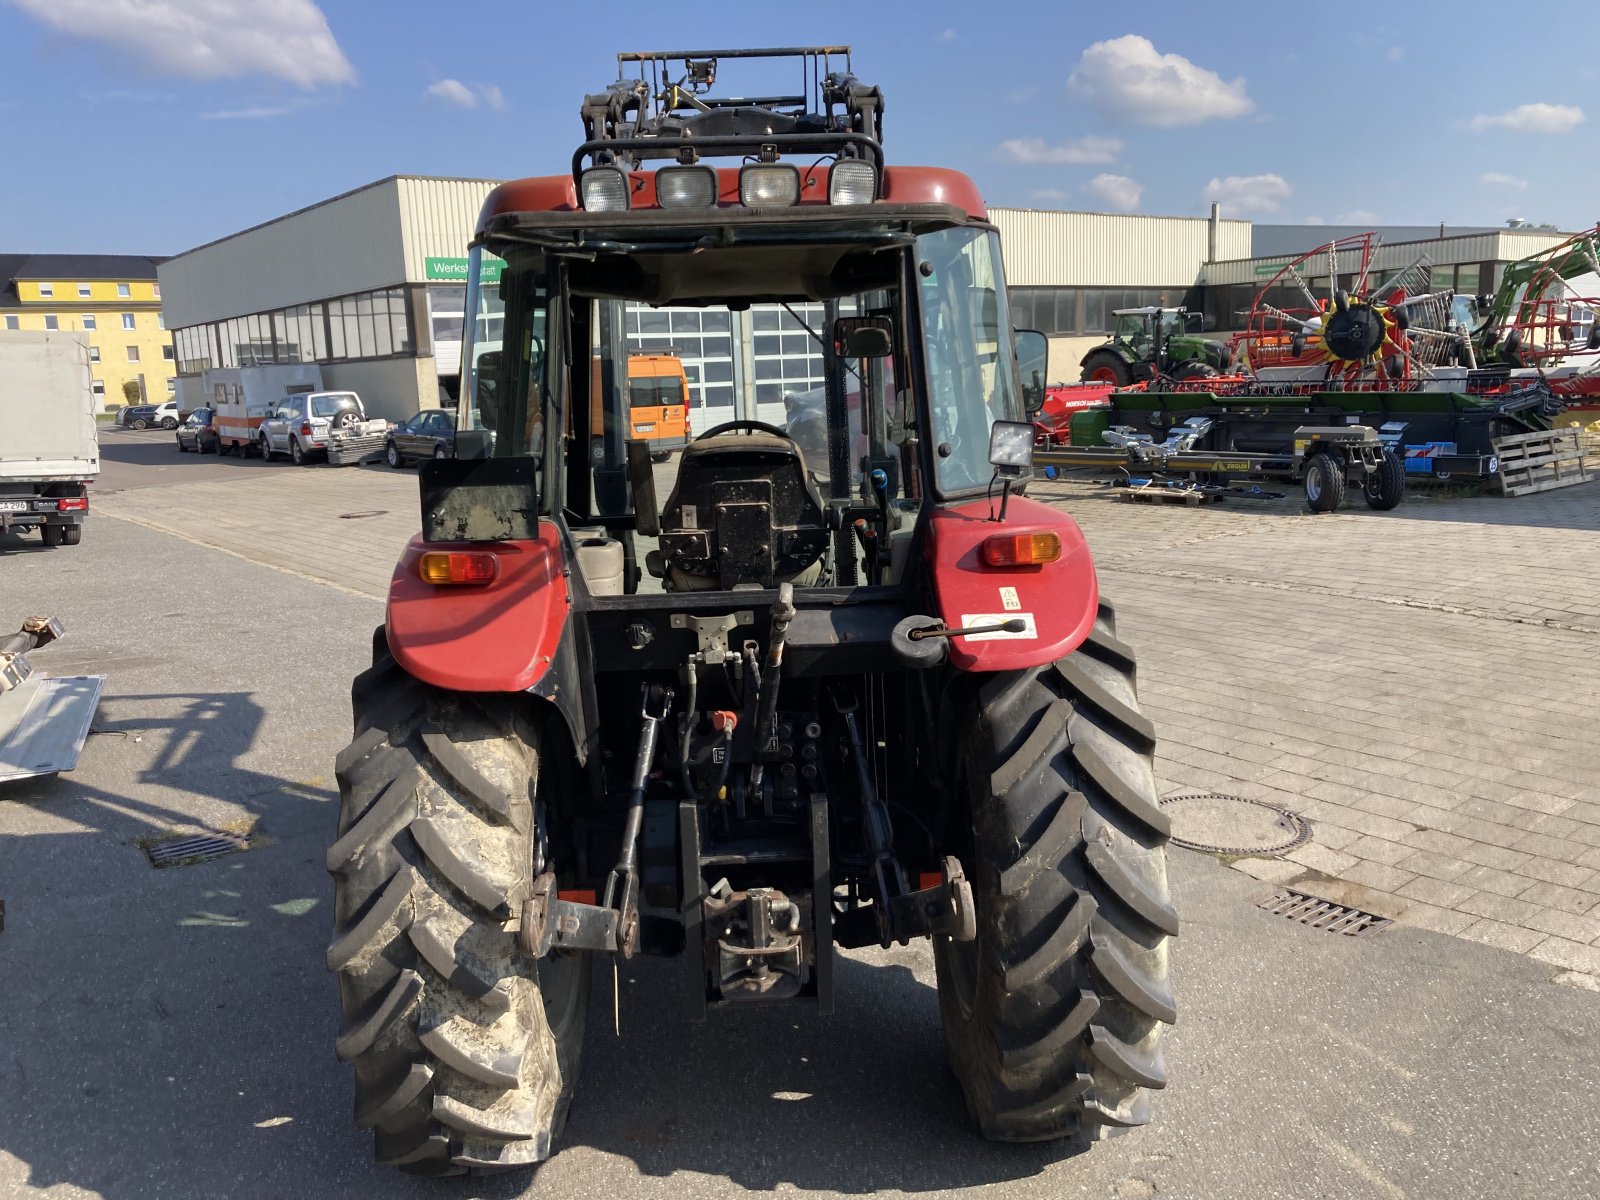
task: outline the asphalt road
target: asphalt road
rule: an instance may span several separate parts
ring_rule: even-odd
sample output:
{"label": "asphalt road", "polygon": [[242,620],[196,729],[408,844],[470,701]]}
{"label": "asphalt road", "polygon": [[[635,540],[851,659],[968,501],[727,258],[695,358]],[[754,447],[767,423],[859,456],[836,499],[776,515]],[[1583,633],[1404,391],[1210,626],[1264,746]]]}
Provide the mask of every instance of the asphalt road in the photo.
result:
{"label": "asphalt road", "polygon": [[91,492],[91,506],[94,494],[216,480],[223,481],[269,473],[296,470],[340,470],[389,471],[382,463],[335,469],[324,463],[314,463],[295,469],[286,458],[276,458],[269,463],[255,457],[243,458],[237,455],[202,455],[178,452],[175,432],[163,430],[134,431],[107,425],[100,426],[101,473]]}
{"label": "asphalt road", "polygon": [[[78,547],[46,551],[35,540],[0,534],[0,626],[35,610],[60,614],[70,636],[35,657],[40,669],[109,675],[99,718],[76,772],[0,788],[0,1197],[642,1197],[676,1189],[698,1198],[795,1189],[819,1195],[977,1192],[994,1197],[1506,1198],[1592,1195],[1599,1172],[1594,1114],[1600,1111],[1600,995],[1553,982],[1554,968],[1485,946],[1401,927],[1364,940],[1306,930],[1255,908],[1264,887],[1201,856],[1174,850],[1171,875],[1186,925],[1173,959],[1182,1013],[1167,1050],[1172,1081],[1150,1126],[1073,1158],[1050,1146],[990,1146],[972,1135],[943,1059],[928,949],[851,954],[841,966],[839,1015],[823,1021],[800,1009],[716,1014],[702,1027],[680,1021],[674,964],[633,961],[620,972],[621,1037],[611,1033],[609,970],[597,976],[585,1072],[563,1150],[534,1176],[427,1184],[370,1167],[368,1140],[351,1126],[348,1072],[333,1060],[334,986],[323,965],[331,892],[320,862],[333,828],[332,757],[348,736],[347,679],[363,665],[379,602],[103,515]],[[176,827],[228,827],[255,820],[264,836],[249,853],[191,867],[153,871],[135,840]],[[108,487],[112,468],[162,470],[128,435],[107,436]],[[182,458],[184,473],[285,468]]]}

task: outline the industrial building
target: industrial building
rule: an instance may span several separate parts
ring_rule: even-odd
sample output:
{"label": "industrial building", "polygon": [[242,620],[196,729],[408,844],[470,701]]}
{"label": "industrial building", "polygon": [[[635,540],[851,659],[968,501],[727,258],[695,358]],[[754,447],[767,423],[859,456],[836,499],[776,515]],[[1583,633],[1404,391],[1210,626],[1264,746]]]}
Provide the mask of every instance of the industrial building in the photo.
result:
{"label": "industrial building", "polygon": [[0,329],[73,332],[86,334],[94,394],[100,408],[115,408],[131,401],[164,401],[175,393],[176,371],[172,341],[164,321],[158,271],[161,258],[135,255],[37,254],[0,254]]}
{"label": "industrial building", "polygon": [[[400,420],[423,407],[450,402],[458,391],[468,248],[482,203],[497,181],[396,175],[177,255],[160,265],[160,284],[176,346],[179,398],[185,409],[204,403],[212,394],[206,371],[269,363],[316,363],[325,387],[358,391],[372,414]],[[1216,208],[1205,218],[990,208],[990,217],[1001,232],[1014,322],[1050,336],[1050,380],[1076,379],[1082,355],[1112,330],[1115,309],[1157,304],[1201,309],[1217,332],[1238,329],[1255,293],[1289,256],[1314,248],[1337,232],[1320,226],[1261,226],[1221,217]],[[789,392],[821,386],[821,355],[800,324],[821,313],[759,305],[747,313],[639,307],[630,314],[629,349],[638,354],[675,354],[684,362],[697,427],[726,414],[754,415]],[[1437,285],[1489,291],[1505,263],[1553,244],[1560,234],[1511,229],[1446,229],[1422,245],[1433,226],[1377,231],[1386,243],[1380,254],[1404,266],[1426,251]]]}

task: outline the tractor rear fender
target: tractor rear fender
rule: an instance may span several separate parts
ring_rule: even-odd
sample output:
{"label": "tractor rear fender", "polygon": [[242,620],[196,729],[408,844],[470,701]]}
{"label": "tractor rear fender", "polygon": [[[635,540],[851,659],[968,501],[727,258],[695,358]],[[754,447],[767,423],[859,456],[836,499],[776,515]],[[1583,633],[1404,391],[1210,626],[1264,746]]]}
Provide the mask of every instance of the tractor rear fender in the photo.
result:
{"label": "tractor rear fender", "polygon": [[[991,510],[998,512],[999,497],[992,502],[980,500],[934,510],[929,519],[925,547],[936,613],[948,627],[997,623],[1017,616],[1029,622],[1026,632],[985,634],[950,639],[948,664],[964,671],[1010,671],[1044,665],[1070,654],[1087,638],[1093,627],[1099,600],[1097,579],[1089,549],[1077,522],[1057,509],[1026,497],[1012,497],[1003,523],[990,519]],[[1025,566],[992,566],[984,557],[984,544],[992,538],[1010,538],[1031,532],[1054,533],[1060,541],[1060,555],[1055,561]]]}
{"label": "tractor rear fender", "polygon": [[[582,651],[572,617],[572,596],[560,536],[554,525],[541,522],[536,539],[464,543],[425,543],[419,534],[409,542],[392,575],[384,632],[389,650],[404,670],[426,683],[445,690],[485,693],[528,692],[551,703],[563,717],[580,761],[587,758],[589,733],[595,726],[584,708],[580,686]],[[424,552],[491,554],[497,567],[492,581],[485,584],[432,584],[423,581],[418,569]]]}

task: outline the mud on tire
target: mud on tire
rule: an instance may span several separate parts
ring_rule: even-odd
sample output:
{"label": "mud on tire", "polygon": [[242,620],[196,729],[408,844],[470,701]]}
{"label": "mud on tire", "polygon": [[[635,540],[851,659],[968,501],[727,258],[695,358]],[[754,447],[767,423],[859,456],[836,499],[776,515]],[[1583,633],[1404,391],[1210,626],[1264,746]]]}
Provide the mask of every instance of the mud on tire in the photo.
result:
{"label": "mud on tire", "polygon": [[547,1158],[567,1115],[578,1070],[589,989],[589,957],[553,955],[537,962],[522,955],[502,923],[520,909],[535,858],[533,792],[539,769],[539,732],[503,698],[459,695],[429,688],[404,672],[384,650],[352,686],[356,736],[335,763],[342,804],[338,838],[326,855],[335,886],[335,930],[326,961],[338,973],[342,1022],[335,1053],[355,1068],[355,1123],[374,1132],[376,1160],[419,1174],[447,1174],[524,1166]]}
{"label": "mud on tire", "polygon": [[987,1138],[1008,1141],[1095,1137],[1149,1120],[1148,1090],[1164,1087],[1163,1028],[1177,1019],[1168,976],[1168,942],[1179,926],[1167,889],[1165,849],[1171,827],[1158,806],[1152,765],[1153,727],[1137,706],[1134,655],[1115,635],[1111,609],[1103,603],[1093,633],[1074,655],[1042,668],[997,674],[981,687],[966,727],[960,770],[974,816],[971,854],[979,937],[966,945],[936,938],[939,997],[947,1051],[973,1117]]}

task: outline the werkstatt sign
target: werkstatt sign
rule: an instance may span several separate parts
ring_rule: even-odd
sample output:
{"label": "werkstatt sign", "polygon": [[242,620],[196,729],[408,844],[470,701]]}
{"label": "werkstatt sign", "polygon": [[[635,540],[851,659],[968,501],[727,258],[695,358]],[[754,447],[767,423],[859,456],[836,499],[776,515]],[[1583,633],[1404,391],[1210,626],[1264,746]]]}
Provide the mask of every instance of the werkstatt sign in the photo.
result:
{"label": "werkstatt sign", "polygon": [[[425,279],[431,281],[468,282],[469,258],[424,257]],[[504,264],[499,258],[485,257],[480,269],[480,283],[494,283],[500,280]]]}

